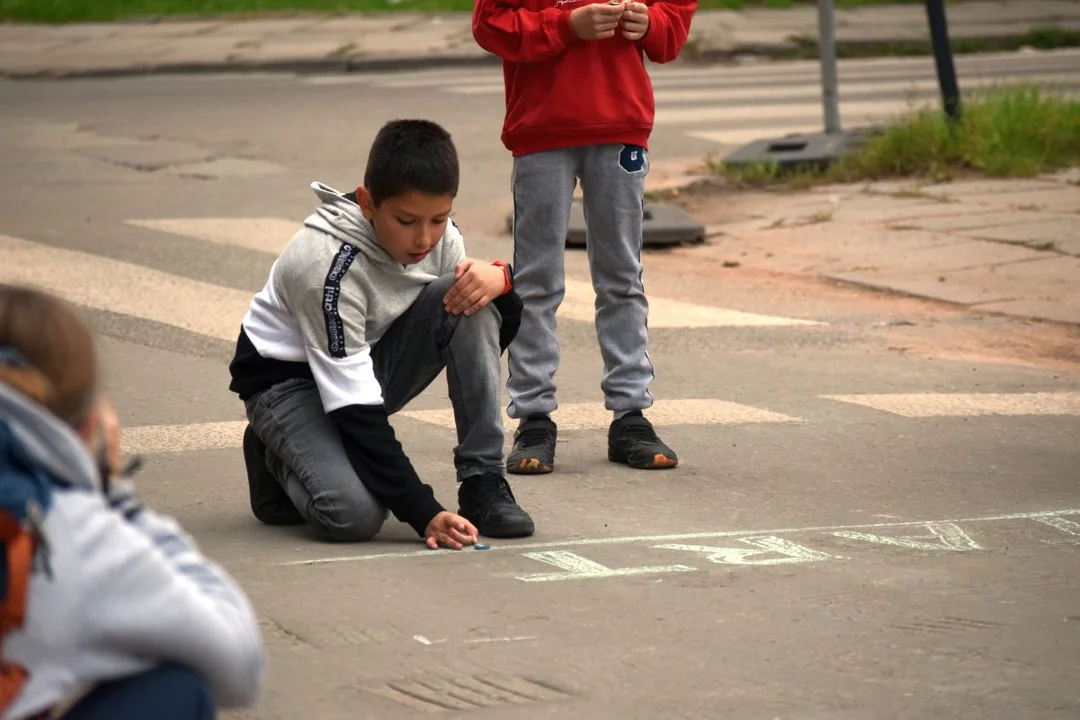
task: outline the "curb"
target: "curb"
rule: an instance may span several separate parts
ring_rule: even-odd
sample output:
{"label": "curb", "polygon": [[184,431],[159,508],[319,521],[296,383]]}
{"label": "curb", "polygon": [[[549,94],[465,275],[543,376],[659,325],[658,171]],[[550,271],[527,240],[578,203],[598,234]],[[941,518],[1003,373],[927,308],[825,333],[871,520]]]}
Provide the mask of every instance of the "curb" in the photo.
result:
{"label": "curb", "polygon": [[32,80],[97,79],[178,74],[208,74],[270,72],[298,74],[368,72],[391,72],[434,68],[499,66],[500,61],[495,55],[457,55],[429,54],[410,56],[374,58],[357,57],[340,59],[312,58],[289,60],[214,60],[190,62],[131,65],[88,69],[48,69],[24,71],[10,71],[0,68],[0,78],[11,80]]}
{"label": "curb", "polygon": [[[319,73],[388,72],[454,67],[459,68],[499,66],[500,62],[495,55],[479,52],[475,54],[430,54],[377,57],[358,56],[339,58],[318,57],[284,60],[209,60],[204,62],[150,63],[86,69],[50,69],[11,71],[0,68],[0,78],[12,80],[55,79],[86,79],[177,74],[201,74],[267,72],[307,74]],[[819,56],[815,39],[793,39],[777,43],[747,43],[687,52],[676,62],[692,65],[730,63],[749,56],[780,60],[813,59]],[[835,44],[839,58],[905,56],[922,56],[932,54],[930,40],[897,39],[887,40],[841,40]],[[1015,50],[1032,44],[1031,31],[958,38],[952,41],[954,55]]]}

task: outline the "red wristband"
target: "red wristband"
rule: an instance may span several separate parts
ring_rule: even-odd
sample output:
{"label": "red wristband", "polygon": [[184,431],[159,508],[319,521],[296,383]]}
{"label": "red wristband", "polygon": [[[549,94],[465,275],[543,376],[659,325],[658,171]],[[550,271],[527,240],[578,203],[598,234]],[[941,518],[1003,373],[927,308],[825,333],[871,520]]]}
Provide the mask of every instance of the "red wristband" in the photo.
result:
{"label": "red wristband", "polygon": [[512,283],[510,271],[508,266],[504,261],[498,260],[491,263],[493,265],[502,268],[504,274],[505,282],[504,288],[500,296],[505,295],[510,292],[513,286]]}

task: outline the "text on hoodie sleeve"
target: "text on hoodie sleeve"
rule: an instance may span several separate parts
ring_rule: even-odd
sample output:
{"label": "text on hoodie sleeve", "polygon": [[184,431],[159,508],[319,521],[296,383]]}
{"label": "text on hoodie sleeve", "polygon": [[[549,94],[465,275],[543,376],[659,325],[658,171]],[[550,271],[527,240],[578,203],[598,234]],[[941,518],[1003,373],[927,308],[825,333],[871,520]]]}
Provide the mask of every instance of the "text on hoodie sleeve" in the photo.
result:
{"label": "text on hoodie sleeve", "polygon": [[693,16],[698,6],[697,0],[645,0],[649,10],[649,27],[645,35],[639,42],[649,60],[658,63],[667,63],[676,59],[687,41]]}
{"label": "text on hoodie sleeve", "polygon": [[518,0],[475,0],[472,18],[472,30],[474,38],[480,47],[508,62],[521,63],[543,62],[559,56],[572,44],[579,40],[569,25],[569,10],[553,7],[537,11],[523,9]]}
{"label": "text on hoodie sleeve", "polygon": [[313,287],[303,293],[298,314],[308,319],[302,323],[308,359],[324,408],[341,435],[346,454],[354,470],[367,489],[389,508],[392,513],[423,536],[431,519],[445,509],[435,500],[432,488],[421,481],[396,437],[383,402],[381,386],[376,376],[370,347],[365,338],[366,310],[363,298],[340,293],[340,279],[351,263],[349,251],[343,250],[347,254],[343,261],[340,253],[331,264],[322,287]]}

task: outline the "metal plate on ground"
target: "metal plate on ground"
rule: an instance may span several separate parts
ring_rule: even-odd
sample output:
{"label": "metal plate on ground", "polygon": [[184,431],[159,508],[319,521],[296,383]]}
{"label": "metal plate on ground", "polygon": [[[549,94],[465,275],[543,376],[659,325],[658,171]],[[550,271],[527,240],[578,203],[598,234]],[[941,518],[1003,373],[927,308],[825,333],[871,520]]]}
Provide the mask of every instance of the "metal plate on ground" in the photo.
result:
{"label": "metal plate on ground", "polygon": [[856,150],[868,136],[876,132],[877,128],[862,128],[830,133],[795,134],[778,138],[768,138],[754,141],[738,149],[724,158],[723,162],[728,166],[751,165],[773,165],[786,170],[801,168],[824,168]]}
{"label": "metal plate on ground", "polygon": [[[669,204],[644,202],[643,234],[644,247],[668,246],[690,243],[702,243],[705,238],[705,229],[703,225],[679,207]],[[566,247],[584,247],[586,243],[586,228],[583,203],[575,198],[572,205],[566,243]],[[512,234],[513,230],[513,214],[507,216],[507,231]]]}

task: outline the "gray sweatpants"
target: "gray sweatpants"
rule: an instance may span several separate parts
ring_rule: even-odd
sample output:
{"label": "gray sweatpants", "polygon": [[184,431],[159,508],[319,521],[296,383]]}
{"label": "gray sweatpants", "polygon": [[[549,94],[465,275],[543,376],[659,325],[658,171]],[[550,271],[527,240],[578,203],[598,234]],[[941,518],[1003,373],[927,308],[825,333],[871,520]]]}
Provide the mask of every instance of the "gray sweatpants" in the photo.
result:
{"label": "gray sweatpants", "polygon": [[648,387],[655,374],[646,349],[648,305],[644,291],[641,264],[644,181],[649,169],[648,152],[638,146],[607,144],[551,150],[515,158],[513,174],[515,288],[525,304],[520,329],[509,349],[509,416],[518,420],[535,413],[551,413],[557,407],[554,377],[559,364],[559,346],[556,334],[556,312],[565,294],[564,250],[575,183],[581,182],[587,228],[587,252],[595,298],[595,327],[603,361],[602,387],[606,408],[618,414],[651,407],[653,400]]}
{"label": "gray sweatpants", "polygon": [[[471,316],[447,314],[441,300],[454,284],[453,274],[447,274],[429,284],[407,312],[397,319],[371,350],[375,374],[380,383],[387,412],[393,415],[419,394],[445,369],[459,442],[453,451],[458,480],[486,473],[504,474],[504,433],[500,403],[499,331],[501,318],[493,302]],[[266,446],[266,464],[281,488],[267,488],[267,496],[284,491],[302,516],[324,539],[340,541],[368,540],[378,532],[388,515],[386,508],[366,488],[349,462],[340,433],[324,410],[317,387],[312,380],[298,379],[281,382],[246,401],[248,423]]]}

